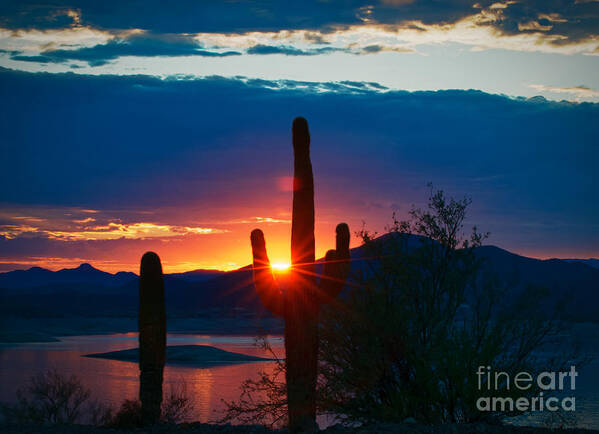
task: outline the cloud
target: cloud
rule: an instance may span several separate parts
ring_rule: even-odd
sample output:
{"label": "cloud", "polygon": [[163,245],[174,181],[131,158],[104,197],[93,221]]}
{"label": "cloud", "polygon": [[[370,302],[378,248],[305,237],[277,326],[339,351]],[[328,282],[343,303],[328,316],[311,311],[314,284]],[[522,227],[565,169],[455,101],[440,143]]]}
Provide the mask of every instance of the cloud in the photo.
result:
{"label": "cloud", "polygon": [[0,27],[0,44],[4,49],[1,51],[14,55],[25,52],[29,54],[58,49],[69,49],[74,50],[86,47],[92,47],[106,43],[115,38],[126,38],[133,34],[143,32],[137,29],[107,31],[93,28],[80,26],[56,29],[48,29],[42,30],[33,28],[25,30],[12,30]]}
{"label": "cloud", "polygon": [[128,224],[124,224],[116,222],[111,222],[106,225],[98,226],[87,226],[79,230],[55,230],[43,229],[28,225],[0,225],[0,235],[10,240],[25,235],[43,236],[52,239],[64,241],[116,240],[117,239],[137,239],[160,238],[180,237],[191,234],[214,234],[228,232],[223,229],[196,227],[190,227],[176,226],[143,222]]}
{"label": "cloud", "polygon": [[373,45],[368,45],[360,47],[358,46],[356,51],[354,51],[354,54],[375,54],[383,52],[411,53],[417,52],[411,48],[400,46],[387,46],[379,44],[371,44]]}
{"label": "cloud", "polygon": [[[283,79],[279,80],[269,80],[240,77],[233,79],[250,86],[254,86],[267,89],[278,90],[296,90],[314,93],[330,92],[351,94],[352,93],[357,94],[358,93],[378,91],[387,91],[389,88],[378,83],[372,82],[358,82],[345,80],[337,82],[315,82]],[[219,79],[229,80],[231,79],[220,77]]]}
{"label": "cloud", "polygon": [[28,216],[12,216],[12,219],[17,220],[22,220],[30,222],[35,222],[35,223],[39,222],[43,222],[47,220],[44,218]]}
{"label": "cloud", "polygon": [[509,6],[502,11],[502,19],[495,24],[498,30],[506,34],[514,34],[522,32],[541,32],[549,36],[556,36],[554,44],[559,45],[566,45],[591,39],[596,39],[598,34],[599,12],[599,4],[593,3],[579,3],[568,1],[547,2],[542,0],[531,0],[527,1],[510,2]]}
{"label": "cloud", "polygon": [[533,20],[525,23],[518,23],[518,30],[523,31],[541,31],[545,32],[551,30],[553,26],[550,24],[543,25],[538,21]]}
{"label": "cloud", "polygon": [[24,61],[46,63],[61,63],[73,61],[85,61],[91,66],[101,66],[120,57],[126,56],[149,57],[166,56],[170,57],[187,56],[220,57],[242,54],[235,51],[227,51],[223,52],[204,50],[193,37],[177,35],[151,35],[144,33],[140,34],[134,34],[122,39],[114,39],[104,44],[74,49],[64,49],[44,50],[38,56],[12,55],[10,59]]}
{"label": "cloud", "polygon": [[313,48],[301,49],[288,45],[268,45],[258,44],[251,47],[246,50],[246,54],[260,55],[281,54],[291,56],[311,56],[335,53],[345,53],[358,55],[363,54],[375,54],[383,52],[415,53],[414,49],[398,46],[388,46],[376,44],[361,46],[356,43],[352,43],[346,46],[338,47],[329,46]]}
{"label": "cloud", "polygon": [[[489,48],[500,48],[532,51],[537,44],[539,51],[569,48],[569,52],[592,52],[599,42],[599,2],[585,2],[532,0],[500,2],[485,0],[475,3],[459,0],[433,2],[429,0],[399,1],[383,0],[379,1],[351,0],[340,7],[334,2],[311,1],[296,5],[288,2],[266,1],[258,5],[251,1],[228,2],[199,2],[185,0],[174,6],[165,7],[157,0],[128,2],[112,6],[109,15],[102,6],[90,1],[76,0],[41,1],[34,4],[8,0],[0,8],[0,27],[10,30],[44,31],[62,29],[93,29],[110,33],[129,29],[142,29],[153,35],[177,35],[182,38],[192,35],[213,35],[228,39],[274,35],[278,35],[279,42],[262,40],[243,46],[251,52],[262,50],[269,54],[277,48],[280,54],[296,55],[325,54],[331,50],[318,51],[316,46],[305,47],[296,45],[292,39],[300,33],[304,41],[315,45],[330,44],[333,40],[358,30],[367,36],[376,29],[385,31],[387,37],[371,41],[370,46],[390,47],[389,36],[396,41],[413,40],[417,34],[423,43],[431,43],[443,34],[445,40]],[[152,55],[148,47],[128,48],[145,56]],[[179,48],[165,47],[163,53],[178,52]],[[125,48],[109,46],[101,49],[109,52]],[[333,49],[343,49],[344,45],[338,44]],[[235,43],[226,46],[234,50]],[[481,43],[475,42],[483,36]],[[163,54],[177,56],[182,54]]]}
{"label": "cloud", "polygon": [[96,221],[96,219],[89,217],[86,218],[77,220],[73,220],[74,223],[80,223],[78,224],[88,223]]}
{"label": "cloud", "polygon": [[296,48],[292,46],[275,46],[258,44],[247,49],[247,54],[263,55],[276,54],[280,54],[292,56],[308,56],[333,53],[331,52],[346,51],[340,48],[324,47],[304,50]]}
{"label": "cloud", "polygon": [[251,1],[227,2],[198,2],[191,0],[184,0],[173,6],[166,7],[158,0],[140,1],[132,1],[125,4],[115,4],[108,10],[103,6],[92,1],[42,0],[33,4],[21,2],[17,0],[8,0],[3,2],[0,11],[0,24],[11,29],[44,28],[57,28],[75,24],[75,19],[67,14],[69,10],[79,10],[78,24],[110,29],[119,29],[132,27],[143,28],[162,33],[226,32],[268,31],[284,29],[318,29],[342,24],[346,22],[355,23],[361,21],[355,15],[362,2],[352,0],[345,9],[336,4],[313,1],[302,4],[283,3],[271,0],[257,4]]}
{"label": "cloud", "polygon": [[[156,34],[137,29],[109,33],[82,29],[78,27],[59,31],[51,30],[43,32],[36,30],[20,31],[15,34],[0,29],[0,42],[13,49],[0,51],[15,61],[49,64],[65,64],[76,61],[85,62],[91,67],[103,66],[125,56],[171,58],[195,56],[206,57],[221,57],[238,56],[244,53],[251,55],[267,55],[278,54],[290,56],[314,56],[334,53],[363,54],[374,54],[382,52],[414,53],[414,49],[396,43],[388,44],[379,37],[365,39],[366,43],[356,42],[353,33],[334,35],[335,45],[325,43],[323,34],[318,40],[313,33],[304,31],[271,33],[250,33],[243,35],[213,34]],[[73,69],[81,66],[73,63]],[[375,39],[379,43],[370,43]]]}
{"label": "cloud", "polygon": [[560,94],[564,94],[574,96],[575,99],[580,101],[585,100],[595,100],[599,101],[599,90],[592,89],[588,87],[583,85],[568,87],[549,86],[540,84],[531,84],[529,87],[533,88],[541,92],[546,92]]}
{"label": "cloud", "polygon": [[388,90],[388,88],[378,83],[372,82],[365,82],[345,81],[338,82],[344,86],[359,88],[369,90]]}
{"label": "cloud", "polygon": [[0,54],[6,54],[11,55],[11,56],[20,54],[20,51],[15,50],[11,51],[2,49],[0,49]]}
{"label": "cloud", "polygon": [[277,223],[290,224],[292,219],[285,219],[269,217],[252,217],[252,218],[237,220],[228,221],[227,224],[245,224],[268,223],[272,223],[279,224]]}
{"label": "cloud", "polygon": [[[197,262],[213,256],[215,264],[232,261],[245,266],[249,261],[248,235],[253,226],[263,223],[282,254],[288,254],[288,225],[256,222],[227,226],[222,223],[259,217],[289,220],[290,192],[280,188],[279,178],[291,176],[290,123],[295,116],[302,115],[309,119],[312,136],[311,154],[316,178],[318,222],[327,238],[317,246],[327,248],[337,222],[346,221],[358,228],[362,219],[373,225],[387,223],[391,211],[372,207],[371,203],[398,204],[404,209],[423,200],[429,180],[454,196],[471,195],[474,200],[472,222],[493,233],[492,242],[517,250],[532,242],[537,250],[553,251],[573,246],[589,253],[599,245],[599,205],[590,199],[596,196],[599,124],[599,104],[518,99],[476,91],[453,90],[413,92],[378,89],[376,84],[357,82],[318,83],[209,77],[201,79],[38,73],[0,71],[0,142],[5,144],[0,165],[0,184],[10,186],[2,191],[2,209],[19,205],[13,216],[64,220],[58,227],[39,222],[0,217],[0,222],[19,237],[0,240],[4,260],[22,256],[56,256],[56,246],[69,244],[73,257],[109,259],[118,252],[133,252],[137,261],[146,248],[163,249],[172,261],[193,257]],[[62,241],[70,236],[104,237],[103,231],[113,235],[144,236],[142,222],[167,228],[146,228],[157,237],[144,241],[129,239],[120,240]],[[228,229],[227,233],[207,237],[184,228]],[[554,222],[568,222],[567,230],[551,232]],[[167,244],[178,245],[193,237],[184,253]],[[217,256],[227,248],[235,252],[234,257]],[[525,223],[547,223],[532,231]],[[58,211],[35,212],[50,205]],[[74,222],[94,217],[94,222]]]}
{"label": "cloud", "polygon": [[[228,229],[193,225],[149,222],[141,220],[152,214],[142,210],[122,210],[116,213],[121,218],[114,218],[115,212],[98,211],[78,208],[60,207],[51,208],[43,207],[21,207],[14,209],[6,207],[0,211],[0,236],[7,240],[11,240],[21,237],[40,237],[54,240],[71,242],[78,241],[91,241],[129,239],[166,239],[191,235],[206,235],[227,233]],[[35,215],[22,215],[22,211]]]}

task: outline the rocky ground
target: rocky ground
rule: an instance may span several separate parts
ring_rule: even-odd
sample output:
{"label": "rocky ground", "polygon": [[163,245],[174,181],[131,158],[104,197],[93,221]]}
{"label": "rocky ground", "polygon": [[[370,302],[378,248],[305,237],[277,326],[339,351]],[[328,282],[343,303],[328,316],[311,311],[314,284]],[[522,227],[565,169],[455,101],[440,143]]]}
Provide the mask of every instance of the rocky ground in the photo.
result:
{"label": "rocky ground", "polygon": [[[39,433],[62,434],[108,434],[112,433],[133,434],[221,434],[229,433],[238,434],[257,434],[286,433],[288,430],[271,430],[261,426],[217,425],[196,423],[188,424],[163,424],[151,428],[127,430],[120,430],[92,427],[84,425],[34,426],[0,427],[0,432],[8,434],[35,434]],[[355,428],[336,426],[331,427],[319,432],[323,434],[334,434],[357,433],[369,434],[380,433],[431,434],[503,434],[507,433],[524,434],[553,434],[557,433],[578,434],[599,434],[599,431],[573,428],[569,429],[503,426],[479,424],[467,425],[450,425],[428,426],[404,423],[406,424],[378,424]]]}

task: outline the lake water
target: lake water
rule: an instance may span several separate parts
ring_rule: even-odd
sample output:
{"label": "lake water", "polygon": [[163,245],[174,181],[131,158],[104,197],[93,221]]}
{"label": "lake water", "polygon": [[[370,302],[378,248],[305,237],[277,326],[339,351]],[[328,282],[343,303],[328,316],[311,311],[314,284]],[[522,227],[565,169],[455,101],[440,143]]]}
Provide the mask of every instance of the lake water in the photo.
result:
{"label": "lake water", "polygon": [[[7,402],[14,401],[17,388],[25,386],[32,375],[54,367],[61,374],[69,375],[73,374],[80,378],[91,391],[93,397],[117,407],[125,399],[138,398],[139,372],[137,363],[82,357],[86,354],[113,351],[137,347],[138,340],[137,333],[62,337],[60,342],[11,345],[0,346],[0,401]],[[221,400],[231,401],[239,398],[241,383],[248,378],[257,378],[260,371],[272,372],[275,364],[271,362],[254,362],[203,368],[169,365],[164,368],[164,391],[169,391],[171,386],[184,382],[187,394],[192,398],[194,409],[190,419],[205,422],[213,421],[222,416],[225,407]],[[210,345],[224,350],[258,356],[272,357],[254,344],[254,338],[250,336],[229,336],[168,334],[168,345]],[[269,336],[268,340],[278,357],[284,355],[282,336]]]}
{"label": "lake water", "polygon": [[[137,347],[138,333],[62,337],[60,342],[10,345],[0,345],[0,402],[14,402],[16,390],[26,384],[32,375],[54,367],[62,374],[75,375],[83,380],[85,385],[92,390],[93,397],[117,407],[125,399],[137,399],[139,371],[136,363],[81,357],[86,354],[113,351]],[[165,390],[184,381],[188,395],[192,398],[194,408],[190,419],[205,422],[219,420],[226,408],[222,400],[230,401],[239,399],[241,383],[248,378],[257,378],[260,371],[272,372],[275,366],[274,362],[254,362],[205,368],[166,365],[164,374]],[[579,374],[576,380],[576,390],[568,394],[576,398],[576,426],[599,429],[599,333],[593,331],[586,336],[585,348],[592,348],[594,360],[578,370]],[[168,334],[168,345],[187,345],[192,344],[209,345],[229,351],[270,358],[268,353],[254,345],[254,338],[250,336],[183,334]],[[278,357],[284,356],[284,344],[281,336],[269,336],[268,340]],[[535,414],[527,423],[543,420],[549,416],[548,412]],[[320,418],[319,425],[327,425],[332,421]]]}

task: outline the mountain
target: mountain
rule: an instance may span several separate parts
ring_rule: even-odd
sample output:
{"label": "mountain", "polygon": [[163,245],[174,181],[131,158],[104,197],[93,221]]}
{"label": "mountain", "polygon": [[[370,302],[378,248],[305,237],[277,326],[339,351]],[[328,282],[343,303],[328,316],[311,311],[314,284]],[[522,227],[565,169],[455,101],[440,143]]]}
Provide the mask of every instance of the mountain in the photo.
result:
{"label": "mountain", "polygon": [[113,274],[99,270],[86,263],[82,263],[79,267],[71,269],[63,269],[55,272],[38,267],[33,267],[27,270],[18,270],[4,273],[0,273],[0,288],[9,289],[19,289],[58,284],[72,284],[95,285],[107,287],[117,287],[137,279],[137,275],[130,272],[120,272]]}
{"label": "mountain", "polygon": [[509,285],[511,294],[528,285],[542,286],[549,290],[550,301],[558,304],[564,317],[579,320],[599,321],[599,268],[595,268],[583,262],[558,259],[543,260],[521,256],[494,246],[483,246],[476,249],[476,254],[486,259],[485,268],[494,273],[503,282]]}
{"label": "mountain", "polygon": [[[99,270],[88,264],[82,264],[77,268],[60,270],[55,272],[38,267],[22,270],[0,273],[0,311],[7,314],[27,316],[67,316],[71,315],[124,316],[136,315],[138,304],[138,277],[135,273],[127,272],[109,273]],[[239,270],[228,272],[217,270],[198,270],[164,275],[166,301],[170,315],[191,315],[224,313],[238,315],[248,311],[266,313],[259,302],[253,287],[251,267],[247,266]]]}
{"label": "mountain", "polygon": [[[135,316],[138,308],[138,277],[133,273],[105,273],[85,263],[75,269],[53,272],[39,268],[0,274],[0,309],[0,313],[31,316],[80,315],[118,315]],[[511,289],[505,296],[510,298],[518,291],[531,284],[548,288],[553,303],[560,303],[568,317],[579,320],[599,321],[599,269],[581,261],[553,259],[542,260],[521,256],[495,246],[484,246],[476,249],[476,254],[485,259],[486,270],[492,272]],[[170,316],[235,315],[268,315],[258,298],[253,284],[251,265],[228,272],[209,270],[198,270],[185,273],[166,274],[164,278],[167,309]],[[351,250],[353,272],[365,266],[362,258],[366,255],[362,246]],[[420,237],[410,237],[409,246],[416,247]],[[380,240],[388,240],[390,235],[383,235]],[[317,264],[317,273],[322,268]]]}
{"label": "mountain", "polygon": [[202,282],[227,273],[225,271],[208,269],[198,269],[196,270],[180,273],[175,273],[167,274],[167,276],[183,280],[189,282]]}
{"label": "mountain", "polygon": [[587,259],[564,259],[564,261],[573,262],[580,262],[595,268],[599,268],[599,259],[591,258]]}
{"label": "mountain", "polygon": [[[39,267],[33,267],[26,270],[22,270],[0,273],[0,288],[7,289],[28,289],[42,287],[48,289],[50,285],[64,285],[68,287],[80,284],[82,288],[88,285],[111,288],[116,288],[137,281],[138,277],[135,273],[122,271],[113,274],[99,270],[84,262],[76,268],[70,269],[63,269],[55,272]],[[192,271],[167,275],[188,282],[201,282],[223,274],[225,271],[197,269]]]}

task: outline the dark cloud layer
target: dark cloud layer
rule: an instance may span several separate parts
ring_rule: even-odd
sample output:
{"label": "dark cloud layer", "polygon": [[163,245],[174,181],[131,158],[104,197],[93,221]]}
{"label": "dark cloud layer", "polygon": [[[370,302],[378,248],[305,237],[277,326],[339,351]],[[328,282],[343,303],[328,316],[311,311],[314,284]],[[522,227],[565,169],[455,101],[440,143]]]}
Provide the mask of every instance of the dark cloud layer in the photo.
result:
{"label": "dark cloud layer", "polygon": [[306,56],[324,54],[341,51],[348,51],[344,49],[332,47],[324,47],[313,49],[304,50],[289,46],[279,46],[263,45],[259,44],[249,48],[247,51],[248,54],[267,55],[272,54],[280,54],[294,56]]}
{"label": "dark cloud layer", "polygon": [[97,207],[107,209],[173,206],[240,207],[263,203],[276,192],[276,178],[289,173],[289,129],[292,118],[300,114],[308,117],[313,133],[313,160],[319,183],[320,210],[326,209],[330,197],[343,213],[359,213],[367,203],[398,203],[404,208],[424,197],[422,188],[429,180],[453,193],[473,195],[483,228],[494,231],[500,239],[524,239],[595,245],[599,240],[599,205],[596,200],[599,122],[599,105],[548,102],[543,99],[515,99],[473,91],[412,92],[375,90],[376,84],[348,82],[330,83],[229,79],[221,78],[162,80],[146,76],[93,76],[0,71],[0,138],[1,146],[0,181],[5,187],[0,194],[0,204]]}
{"label": "dark cloud layer", "polygon": [[300,49],[292,46],[280,45],[266,45],[258,44],[246,50],[246,54],[262,55],[280,54],[290,56],[311,56],[338,52],[354,54],[373,54],[385,51],[414,52],[410,49],[404,48],[389,48],[378,45],[370,45],[363,47],[329,47],[331,46],[307,49]]}
{"label": "dark cloud layer", "polygon": [[40,55],[30,56],[19,54],[13,54],[10,59],[25,61],[45,63],[63,63],[71,61],[85,61],[91,66],[100,66],[120,57],[125,56],[151,57],[156,56],[189,56],[220,57],[242,54],[234,51],[218,52],[203,49],[198,43],[189,36],[171,35],[143,35],[133,35],[127,38],[113,40],[107,43],[93,46],[67,50],[63,49],[43,51]]}
{"label": "dark cloud layer", "polygon": [[[134,35],[127,38],[122,38],[103,44],[75,49],[64,49],[46,50],[37,55],[25,55],[17,50],[9,52],[11,60],[41,63],[68,63],[74,61],[81,61],[86,62],[91,66],[102,66],[122,56],[131,56],[148,57],[167,56],[171,57],[180,56],[222,57],[241,55],[240,51],[218,51],[202,49],[200,44],[190,37],[170,35],[166,37],[158,35]],[[290,46],[255,45],[246,50],[246,54],[257,55],[281,54],[291,56],[309,56],[342,51],[347,53],[347,49],[328,47],[324,47],[312,49],[301,49]]]}
{"label": "dark cloud layer", "polygon": [[230,32],[265,31],[277,31],[283,29],[314,29],[329,28],[334,25],[356,24],[362,22],[356,13],[365,2],[351,0],[340,3],[315,1],[298,3],[269,0],[253,1],[224,1],[212,0],[200,2],[189,0],[177,2],[164,7],[164,3],[157,0],[106,3],[90,0],[74,1],[70,0],[42,1],[32,3],[15,0],[4,1],[0,11],[1,25],[13,29],[24,28],[62,28],[74,21],[66,15],[67,10],[81,11],[81,24],[111,29],[140,28],[162,33]]}
{"label": "dark cloud layer", "polygon": [[[565,36],[555,43],[562,44],[585,39],[599,32],[599,3],[568,0],[522,0],[510,3],[504,8],[493,8],[494,0],[454,0],[440,2],[436,0],[382,0],[370,2],[363,0],[287,2],[272,0],[250,1],[179,1],[165,7],[159,0],[115,2],[106,3],[89,0],[42,0],[34,3],[15,0],[7,0],[0,7],[0,26],[11,29],[34,28],[64,28],[77,20],[80,24],[109,29],[141,28],[157,33],[190,33],[207,32],[244,33],[250,31],[272,31],[302,29],[325,32],[367,22],[375,24],[398,25],[413,21],[420,21],[425,24],[450,24],[485,9],[494,13],[496,20],[490,24],[499,32],[507,34],[534,32]],[[70,10],[80,13],[76,18],[66,14]]]}
{"label": "dark cloud layer", "polygon": [[[374,22],[393,25],[403,21],[418,20],[425,24],[450,24],[483,10],[493,13],[496,22],[488,23],[501,33],[506,34],[512,34],[538,32],[550,35],[564,35],[564,39],[558,42],[562,44],[585,39],[599,33],[599,2],[585,2],[570,0],[550,0],[482,1],[455,0],[440,2],[433,0],[395,1],[391,0],[372,8],[372,13],[368,15]],[[506,7],[494,7],[502,4]]]}
{"label": "dark cloud layer", "polygon": [[[26,55],[22,52],[1,50],[0,53],[9,54],[12,60],[39,63],[67,63],[75,61],[82,61],[93,67],[106,65],[112,61],[124,56],[153,57],[199,56],[204,57],[224,57],[242,55],[240,51],[218,51],[202,49],[200,44],[189,36],[167,35],[169,36],[143,34],[113,40],[105,44],[100,44],[90,47],[84,47],[76,49],[56,49],[43,51],[38,55]],[[341,52],[357,54],[371,54],[384,51],[384,47],[377,45],[372,45],[356,49],[332,47],[328,46],[316,48],[302,49],[286,45],[267,45],[259,44],[246,49],[245,53],[252,55],[270,55],[277,54],[289,56],[311,56]],[[80,68],[75,64],[71,64],[70,68]]]}
{"label": "dark cloud layer", "polygon": [[550,35],[563,35],[567,37],[556,41],[556,44],[565,44],[573,41],[584,40],[590,36],[599,34],[599,2],[591,1],[541,0],[516,1],[502,11],[502,18],[497,27],[506,34],[513,34],[531,32],[540,32]]}

